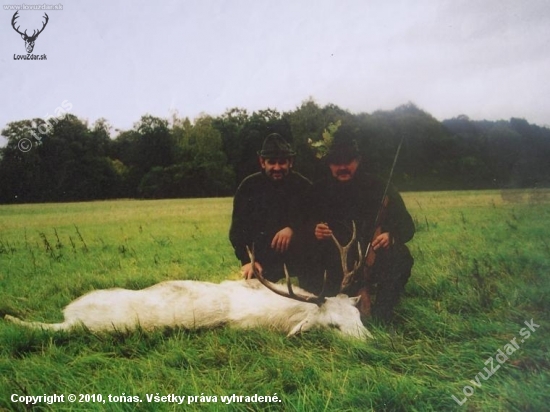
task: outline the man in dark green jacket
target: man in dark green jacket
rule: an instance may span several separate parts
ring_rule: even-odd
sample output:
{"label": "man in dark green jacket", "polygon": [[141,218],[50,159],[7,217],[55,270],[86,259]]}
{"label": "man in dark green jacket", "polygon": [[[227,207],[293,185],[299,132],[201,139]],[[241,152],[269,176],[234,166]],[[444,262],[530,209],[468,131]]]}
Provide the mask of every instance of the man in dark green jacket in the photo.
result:
{"label": "man in dark green jacket", "polygon": [[292,170],[295,153],[285,139],[277,133],[267,136],[258,155],[262,170],[245,178],[238,188],[234,198],[232,221],[229,236],[236,255],[242,265],[242,273],[245,278],[252,278],[253,272],[245,246],[253,247],[257,268],[267,280],[276,281],[284,277],[283,264],[286,263],[290,272],[301,271],[299,263],[302,256],[298,249],[300,243],[296,239],[300,225],[298,205],[298,197],[303,195],[311,184],[309,180]]}
{"label": "man in dark green jacket", "polygon": [[[414,224],[399,193],[391,188],[387,194],[388,201],[378,235],[371,239],[374,233],[376,217],[384,194],[385,183],[376,177],[365,173],[361,169],[361,157],[355,141],[347,134],[346,129],[342,128],[335,133],[334,142],[326,158],[330,173],[328,177],[313,184],[305,197],[303,213],[307,217],[306,231],[311,248],[308,258],[310,270],[299,275],[300,286],[313,293],[319,293],[323,284],[323,272],[327,270],[327,282],[324,289],[328,296],[339,293],[343,275],[339,252],[332,239],[332,234],[343,244],[347,244],[352,235],[352,226],[354,221],[357,228],[357,239],[364,250],[367,244],[372,240],[372,247],[376,252],[376,258],[369,289],[375,290],[376,298],[372,311],[372,315],[383,320],[389,320],[411,273],[413,259],[405,243],[412,239],[415,232]],[[350,251],[348,267],[352,268],[354,262],[359,259],[356,245]]]}

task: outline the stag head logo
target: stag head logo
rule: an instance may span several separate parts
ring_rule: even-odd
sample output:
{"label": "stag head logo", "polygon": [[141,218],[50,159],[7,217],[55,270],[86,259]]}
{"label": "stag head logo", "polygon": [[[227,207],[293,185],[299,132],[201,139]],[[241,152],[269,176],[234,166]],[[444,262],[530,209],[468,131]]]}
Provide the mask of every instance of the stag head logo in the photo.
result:
{"label": "stag head logo", "polygon": [[49,20],[48,16],[45,12],[45,20],[41,29],[39,30],[34,30],[32,35],[30,37],[27,33],[27,29],[25,32],[18,31],[20,26],[15,27],[16,21],[18,17],[18,11],[12,16],[12,26],[17,33],[19,33],[25,42],[26,50],[28,54],[32,53],[34,48],[35,42],[40,33],[44,30]]}

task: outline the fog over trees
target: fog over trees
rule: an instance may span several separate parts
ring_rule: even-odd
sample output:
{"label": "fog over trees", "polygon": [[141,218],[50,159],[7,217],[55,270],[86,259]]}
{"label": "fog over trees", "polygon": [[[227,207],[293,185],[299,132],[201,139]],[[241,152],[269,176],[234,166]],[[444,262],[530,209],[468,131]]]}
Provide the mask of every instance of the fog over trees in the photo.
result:
{"label": "fog over trees", "polygon": [[242,178],[259,170],[256,153],[269,133],[277,132],[288,138],[297,152],[295,169],[313,180],[322,176],[328,168],[317,158],[307,142],[320,140],[323,130],[330,124],[339,120],[355,127],[366,169],[384,178],[388,175],[399,141],[405,137],[392,182],[400,191],[550,187],[550,129],[530,124],[526,120],[516,118],[498,121],[474,121],[463,115],[440,122],[411,103],[389,111],[353,114],[332,104],[322,107],[310,98],[293,111],[282,113],[269,108],[250,113],[240,108],[233,108],[216,117],[205,115],[193,120],[177,117],[166,120],[146,114],[130,129],[114,135],[108,120],[102,119],[91,125],[71,114],[49,119],[28,119],[9,123],[0,133],[7,139],[7,145],[0,149],[0,203],[79,201],[118,198],[166,198],[231,196]]}

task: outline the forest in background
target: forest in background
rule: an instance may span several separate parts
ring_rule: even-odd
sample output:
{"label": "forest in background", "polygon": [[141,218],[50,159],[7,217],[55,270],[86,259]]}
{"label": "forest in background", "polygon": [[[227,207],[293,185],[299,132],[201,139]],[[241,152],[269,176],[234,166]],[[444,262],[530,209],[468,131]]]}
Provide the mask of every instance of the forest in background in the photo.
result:
{"label": "forest in background", "polygon": [[204,114],[193,120],[174,115],[170,120],[144,114],[131,130],[115,133],[106,119],[100,119],[92,125],[70,113],[53,118],[23,120],[9,123],[0,133],[7,139],[7,145],[0,149],[0,203],[65,202],[125,198],[146,198],[151,199],[231,196],[244,177],[259,170],[257,152],[268,134],[276,132],[286,137],[297,151],[295,169],[314,181],[326,173],[327,168],[311,149],[310,143],[321,139],[323,131],[329,124],[339,121],[350,124],[357,129],[364,167],[383,178],[387,177],[398,145],[404,135],[404,142],[392,181],[400,191],[464,190],[550,187],[550,129],[531,124],[520,118],[496,121],[476,121],[462,115],[441,122],[409,102],[393,110],[354,114],[333,104],[322,107],[310,98],[290,113],[269,109],[248,113],[245,109],[233,108],[216,117]]}

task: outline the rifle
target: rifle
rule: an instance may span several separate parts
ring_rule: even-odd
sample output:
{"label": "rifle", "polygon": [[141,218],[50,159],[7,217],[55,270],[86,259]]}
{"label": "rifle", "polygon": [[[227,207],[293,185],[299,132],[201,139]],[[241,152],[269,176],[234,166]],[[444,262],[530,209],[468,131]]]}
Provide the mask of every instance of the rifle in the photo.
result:
{"label": "rifle", "polygon": [[370,235],[367,239],[370,239],[365,251],[364,258],[364,265],[363,286],[360,287],[358,294],[361,298],[359,306],[360,313],[364,316],[369,316],[371,303],[369,288],[372,278],[372,273],[376,258],[376,252],[372,247],[372,243],[382,232],[382,225],[386,217],[389,200],[387,195],[396,164],[405,136],[404,134],[403,134],[394,157],[393,162],[377,212]]}

